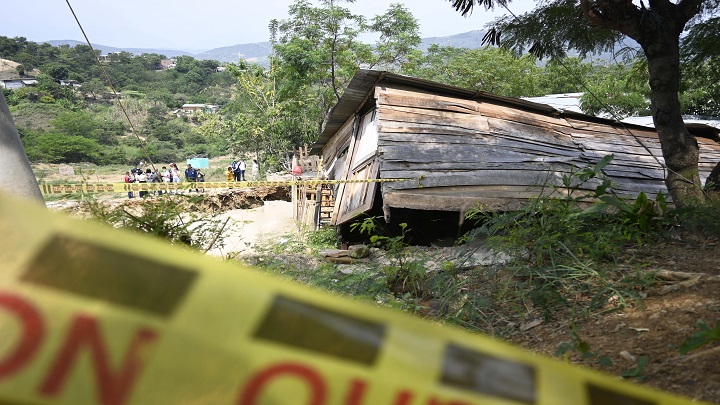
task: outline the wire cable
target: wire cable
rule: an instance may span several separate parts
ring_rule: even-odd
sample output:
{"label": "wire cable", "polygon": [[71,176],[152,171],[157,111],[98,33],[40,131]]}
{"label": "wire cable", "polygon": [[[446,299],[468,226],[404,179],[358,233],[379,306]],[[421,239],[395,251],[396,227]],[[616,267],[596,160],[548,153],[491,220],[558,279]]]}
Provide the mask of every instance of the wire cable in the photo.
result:
{"label": "wire cable", "polygon": [[96,61],[102,72],[117,101],[131,128],[133,134],[140,143],[142,149],[146,157],[152,168],[153,172],[157,170],[147,150],[147,143],[140,138],[134,125],[126,109],[121,100],[120,96],[112,82],[111,78],[99,58],[86,33],[69,0],[65,0],[70,10],[88,45],[92,51]]}

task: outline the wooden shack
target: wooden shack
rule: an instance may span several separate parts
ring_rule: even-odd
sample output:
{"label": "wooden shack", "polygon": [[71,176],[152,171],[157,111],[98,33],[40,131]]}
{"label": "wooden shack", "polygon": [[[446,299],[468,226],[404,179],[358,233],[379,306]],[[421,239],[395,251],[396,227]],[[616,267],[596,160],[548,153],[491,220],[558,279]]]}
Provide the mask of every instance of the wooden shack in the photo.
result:
{"label": "wooden shack", "polygon": [[[460,221],[467,210],[480,204],[488,211],[519,209],[530,199],[549,189],[562,192],[562,176],[588,165],[593,165],[606,155],[613,154],[614,158],[603,174],[613,180],[613,191],[621,196],[634,197],[642,191],[652,197],[661,192],[666,194],[663,160],[657,135],[653,129],[556,109],[550,106],[375,70],[359,70],[335,107],[318,140],[309,153],[322,155],[323,173],[328,179],[362,180],[383,179],[408,179],[395,182],[367,182],[336,185],[333,190],[334,205],[330,224],[343,225],[365,213],[382,213],[386,220],[393,222],[421,217],[427,220]],[[720,160],[720,146],[714,140],[697,137],[700,144],[700,167],[703,179]],[[717,137],[718,130],[707,125],[689,129],[704,136]],[[585,187],[593,190],[596,183],[590,182]]]}

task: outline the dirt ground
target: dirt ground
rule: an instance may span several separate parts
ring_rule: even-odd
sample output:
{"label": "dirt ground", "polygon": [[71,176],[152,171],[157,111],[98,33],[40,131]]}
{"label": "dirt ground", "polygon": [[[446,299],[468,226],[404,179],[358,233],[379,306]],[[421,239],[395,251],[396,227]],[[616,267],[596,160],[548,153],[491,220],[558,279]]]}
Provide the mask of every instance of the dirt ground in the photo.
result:
{"label": "dirt ground", "polygon": [[[706,282],[701,281],[696,285],[660,295],[662,285],[648,291],[642,307],[635,306],[624,310],[605,314],[575,325],[578,335],[597,356],[585,359],[577,351],[570,356],[570,361],[592,367],[615,376],[620,376],[623,372],[637,368],[637,361],[643,356],[647,356],[648,363],[636,377],[630,379],[643,384],[711,403],[720,403],[720,345],[717,341],[684,355],[679,352],[680,345],[697,330],[695,326],[698,320],[704,320],[710,327],[720,323],[720,281]],[[720,276],[720,245],[693,246],[681,243],[667,243],[662,245],[649,247],[637,252],[637,259],[647,263],[647,270],[666,270]],[[564,342],[570,341],[570,323],[564,320],[557,320],[516,335],[510,340],[533,351],[554,357],[557,348]],[[602,356],[608,356],[612,361],[612,366],[602,367],[597,360]]]}
{"label": "dirt ground", "polygon": [[222,257],[235,256],[239,257],[256,252],[255,248],[260,244],[266,244],[273,241],[278,242],[290,235],[298,234],[299,230],[292,219],[292,203],[287,201],[265,201],[264,205],[250,209],[237,209],[224,212],[217,218],[221,219],[230,218],[230,225],[224,235],[224,247],[212,248],[207,254]]}

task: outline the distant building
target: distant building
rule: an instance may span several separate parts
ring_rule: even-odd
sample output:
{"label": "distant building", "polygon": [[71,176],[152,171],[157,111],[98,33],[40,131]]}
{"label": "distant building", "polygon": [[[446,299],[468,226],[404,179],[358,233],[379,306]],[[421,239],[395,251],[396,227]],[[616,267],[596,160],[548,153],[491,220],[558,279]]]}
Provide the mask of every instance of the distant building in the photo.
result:
{"label": "distant building", "polygon": [[14,90],[22,88],[28,86],[34,86],[38,83],[36,79],[32,78],[16,78],[12,79],[6,79],[0,80],[0,87],[9,90]]}
{"label": "distant building", "polygon": [[216,105],[204,104],[184,104],[181,108],[182,112],[187,115],[191,115],[194,113],[199,111],[209,113],[214,113],[219,110],[220,106]]}
{"label": "distant building", "polygon": [[159,65],[160,66],[159,70],[163,70],[172,69],[176,67],[176,60],[174,59],[164,59],[160,60]]}
{"label": "distant building", "polygon": [[57,81],[62,86],[71,86],[74,88],[78,88],[82,86],[82,85],[75,80],[61,80],[63,79]]}
{"label": "distant building", "polygon": [[[547,104],[560,111],[565,112],[576,112],[583,113],[580,104],[580,99],[584,93],[567,93],[563,94],[553,94],[537,97],[523,97],[522,99],[536,103]],[[698,132],[703,125],[720,129],[720,118],[716,117],[704,117],[688,115],[683,115],[683,120],[686,126],[693,126],[693,131]],[[621,119],[621,122],[644,126],[654,128],[653,116],[632,116]],[[612,119],[613,117],[609,114],[605,113],[597,115],[602,118]],[[714,136],[708,136],[710,139]]]}
{"label": "distant building", "polygon": [[122,52],[112,52],[105,55],[100,55],[98,58],[100,61],[106,63],[115,62],[119,61],[121,55],[125,53],[126,54],[132,57],[132,53]]}

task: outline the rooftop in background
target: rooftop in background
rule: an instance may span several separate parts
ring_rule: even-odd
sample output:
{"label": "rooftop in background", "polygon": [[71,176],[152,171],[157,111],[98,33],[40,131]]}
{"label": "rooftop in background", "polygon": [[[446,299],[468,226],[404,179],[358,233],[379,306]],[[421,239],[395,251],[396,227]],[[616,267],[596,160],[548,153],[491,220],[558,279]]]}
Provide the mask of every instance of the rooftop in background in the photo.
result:
{"label": "rooftop in background", "polygon": [[[580,99],[584,93],[566,93],[562,94],[553,94],[537,97],[522,97],[523,100],[549,105],[561,111],[570,111],[583,113],[580,107]],[[686,124],[697,125],[706,125],[720,129],[720,118],[716,117],[711,117],[688,115],[682,116]],[[638,117],[628,117],[621,120],[621,122],[631,124],[654,128],[654,124],[651,116],[642,116]],[[609,117],[603,116],[603,118],[611,118]]]}

